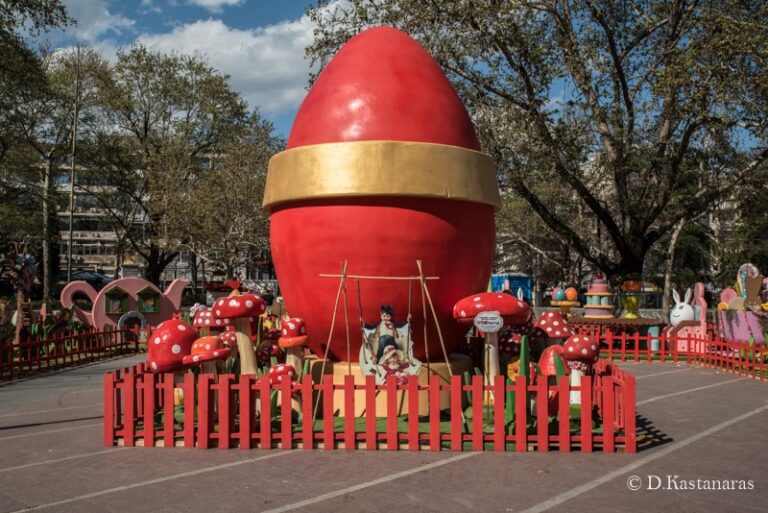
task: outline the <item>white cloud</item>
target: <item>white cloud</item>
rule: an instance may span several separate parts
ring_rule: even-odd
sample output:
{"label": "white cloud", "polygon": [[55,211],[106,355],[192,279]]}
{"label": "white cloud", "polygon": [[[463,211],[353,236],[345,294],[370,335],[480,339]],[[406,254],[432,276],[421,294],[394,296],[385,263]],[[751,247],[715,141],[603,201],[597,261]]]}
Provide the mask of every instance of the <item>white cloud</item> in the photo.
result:
{"label": "white cloud", "polygon": [[176,52],[190,54],[197,52],[205,56],[209,64],[223,73],[230,75],[233,87],[241,93],[251,107],[259,106],[261,111],[268,114],[295,108],[304,97],[310,64],[304,59],[304,50],[312,41],[312,24],[305,15],[298,19],[249,30],[242,30],[229,27],[219,20],[202,20],[176,27],[173,31],[163,34],[143,34],[136,41],[161,52]]}
{"label": "white cloud", "polygon": [[77,25],[68,30],[78,38],[87,41],[93,41],[103,35],[111,32],[119,34],[134,27],[134,21],[124,16],[109,12],[109,0],[62,0],[71,18],[77,20]]}
{"label": "white cloud", "polygon": [[221,8],[227,6],[232,6],[240,4],[244,1],[242,0],[187,0],[188,4],[199,6],[204,8],[213,12],[219,12],[223,9]]}

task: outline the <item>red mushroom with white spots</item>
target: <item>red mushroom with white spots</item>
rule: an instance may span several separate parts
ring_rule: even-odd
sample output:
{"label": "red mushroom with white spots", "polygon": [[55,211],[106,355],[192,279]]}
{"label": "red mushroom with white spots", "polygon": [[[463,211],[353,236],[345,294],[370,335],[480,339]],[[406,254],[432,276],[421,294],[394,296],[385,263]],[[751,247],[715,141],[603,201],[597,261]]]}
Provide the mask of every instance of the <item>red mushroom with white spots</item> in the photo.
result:
{"label": "red mushroom with white spots", "polygon": [[539,317],[534,326],[547,335],[547,345],[562,344],[564,340],[568,339],[573,333],[567,321],[559,311],[546,311]]}
{"label": "red mushroom with white spots", "polygon": [[[506,293],[494,292],[488,292],[471,295],[460,300],[453,307],[453,317],[457,322],[467,324],[472,323],[478,315],[484,312],[495,312],[500,316],[503,324],[510,326],[524,326],[530,318],[531,314],[530,306],[519,298]],[[485,332],[485,352],[484,359],[486,363],[485,375],[486,384],[492,384],[495,376],[499,374],[499,363],[498,332],[499,326],[494,332]]]}
{"label": "red mushroom with white spots", "polygon": [[241,374],[256,374],[258,369],[252,341],[252,334],[251,319],[261,315],[266,309],[266,303],[259,297],[253,294],[240,295],[236,290],[229,297],[221,298],[215,301],[212,307],[215,320],[223,322],[227,320],[232,320],[237,340],[237,344],[240,356]]}
{"label": "red mushroom with white spots", "polygon": [[300,318],[289,318],[281,323],[281,336],[278,341],[279,347],[286,350],[286,364],[291,365],[300,372],[303,368],[304,348],[309,338],[306,334],[306,330],[304,320]]}
{"label": "red mushroom with white spots", "polygon": [[216,319],[213,314],[213,309],[209,307],[201,307],[196,310],[193,319],[193,325],[198,331],[201,336],[208,335],[214,330],[222,330],[228,327],[231,323],[230,319]]}
{"label": "red mushroom with white spots", "polygon": [[197,339],[192,345],[190,354],[183,357],[183,361],[184,365],[191,366],[201,365],[204,371],[209,372],[215,371],[215,360],[225,360],[231,354],[231,350],[225,346],[222,340],[216,336],[206,336]]}
{"label": "red mushroom with white spots", "polygon": [[[597,341],[589,336],[583,335],[572,335],[566,342],[563,347],[563,356],[568,366],[571,370],[570,379],[571,386],[581,386],[581,377],[590,371],[594,363],[598,360],[599,354],[599,346]],[[571,393],[570,400],[571,404],[581,404],[581,393],[575,391]]]}
{"label": "red mushroom with white spots", "polygon": [[173,319],[165,321],[156,327],[150,338],[148,345],[148,357],[147,362],[149,371],[156,373],[178,371],[184,369],[183,358],[190,353],[192,344],[198,336],[192,327],[184,321]]}
{"label": "red mushroom with white spots", "polygon": [[237,341],[236,332],[229,330],[227,330],[218,335],[218,337],[226,347],[227,347],[233,352],[237,352]]}

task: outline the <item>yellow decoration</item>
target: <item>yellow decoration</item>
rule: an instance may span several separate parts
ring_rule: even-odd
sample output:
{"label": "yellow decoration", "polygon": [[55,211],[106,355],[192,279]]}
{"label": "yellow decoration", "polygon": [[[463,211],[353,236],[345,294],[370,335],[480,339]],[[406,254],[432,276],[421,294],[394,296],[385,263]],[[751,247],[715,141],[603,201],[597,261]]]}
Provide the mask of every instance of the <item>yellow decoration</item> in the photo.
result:
{"label": "yellow decoration", "polygon": [[761,306],[764,311],[768,312],[768,302],[764,303]]}
{"label": "yellow decoration", "polygon": [[519,357],[514,360],[509,361],[507,365],[507,377],[514,382],[519,374],[520,362]]}
{"label": "yellow decoration", "polygon": [[717,310],[720,311],[727,311],[729,308],[729,306],[727,302],[721,301],[717,306]]}
{"label": "yellow decoration", "polygon": [[454,199],[486,204],[499,208],[501,203],[494,160],[480,152],[454,146],[419,142],[385,141],[358,141],[356,142],[330,143],[298,147],[278,153],[270,161],[262,208],[268,209],[280,203],[295,200],[340,197],[381,196],[410,196]]}

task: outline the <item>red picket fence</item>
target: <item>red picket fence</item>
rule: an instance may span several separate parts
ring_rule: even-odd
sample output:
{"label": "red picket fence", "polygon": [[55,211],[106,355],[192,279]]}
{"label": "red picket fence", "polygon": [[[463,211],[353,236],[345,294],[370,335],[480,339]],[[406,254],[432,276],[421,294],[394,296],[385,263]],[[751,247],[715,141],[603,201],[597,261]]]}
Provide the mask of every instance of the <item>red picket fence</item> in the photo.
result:
{"label": "red picket fence", "polygon": [[136,350],[136,343],[129,340],[128,331],[115,329],[107,330],[83,329],[44,338],[38,337],[16,344],[11,340],[0,342],[0,381],[20,378],[30,374],[60,369],[132,352]]}
{"label": "red picket fence", "polygon": [[[376,385],[373,377],[366,377],[366,383],[356,384],[352,376],[347,376],[343,383],[333,383],[330,375],[321,383],[314,383],[308,375],[300,382],[271,385],[268,379],[254,376],[219,375],[187,373],[177,379],[171,374],[148,374],[142,365],[106,374],[104,401],[104,442],[106,446],[123,445],[238,448],[263,448],[427,450],[562,451],[636,451],[635,414],[635,377],[606,362],[599,362],[593,376],[584,376],[580,387],[570,387],[566,376],[553,385],[540,376],[534,384],[526,386],[525,378],[518,378],[514,384],[507,384],[504,377],[497,376],[494,385],[483,385],[482,376],[473,376],[470,383],[463,383],[461,377],[455,376],[446,382],[433,375],[428,384],[420,385],[413,376],[402,386],[393,377],[384,385]],[[334,391],[341,391],[346,412],[355,412],[355,391],[364,391],[366,410],[361,416],[334,417]],[[429,415],[418,417],[419,400],[425,393],[429,400]],[[572,391],[579,395],[582,408],[572,410],[569,398]],[[376,411],[377,394],[386,394],[386,411]],[[440,410],[440,393],[450,395],[450,409]],[[465,403],[483,414],[463,417]],[[398,416],[398,404],[408,404],[410,414]],[[319,418],[313,423],[313,399],[319,402]],[[174,396],[180,388],[184,396],[178,406],[174,407]],[[493,394],[493,405],[483,406],[487,393]],[[292,412],[291,397],[298,401],[300,411]],[[270,401],[273,393],[279,398],[280,404]],[[572,411],[579,413],[571,419]]]}
{"label": "red picket fence", "polygon": [[[768,347],[764,344],[753,344],[729,341],[721,338],[713,331],[709,337],[652,335],[641,335],[637,332],[633,334],[624,333],[620,334],[602,333],[599,337],[602,357],[610,361],[617,360],[624,362],[683,362],[710,367],[760,380],[768,380]],[[588,328],[580,331],[587,334],[591,333]]]}

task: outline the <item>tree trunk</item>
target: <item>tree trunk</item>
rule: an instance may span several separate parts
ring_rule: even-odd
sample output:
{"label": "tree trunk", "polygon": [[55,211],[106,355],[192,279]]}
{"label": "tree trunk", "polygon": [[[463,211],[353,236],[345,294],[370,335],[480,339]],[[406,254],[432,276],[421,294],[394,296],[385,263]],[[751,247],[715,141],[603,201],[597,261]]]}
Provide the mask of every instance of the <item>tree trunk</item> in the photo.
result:
{"label": "tree trunk", "polygon": [[43,228],[42,247],[42,251],[43,267],[42,271],[43,277],[43,294],[42,301],[46,308],[50,299],[51,285],[51,250],[50,246],[51,234],[51,175],[53,171],[53,166],[52,159],[49,158],[46,165],[43,182],[42,217]]}
{"label": "tree trunk", "polygon": [[178,254],[178,252],[167,253],[162,251],[157,247],[153,245],[150,249],[148,257],[145,257],[146,266],[145,271],[145,278],[152,283],[159,286],[162,273]]}
{"label": "tree trunk", "polygon": [[675,226],[671,236],[666,258],[664,276],[664,283],[662,305],[662,319],[668,319],[670,311],[671,279],[673,269],[676,246],[681,233],[685,224],[685,219],[681,219]]}

